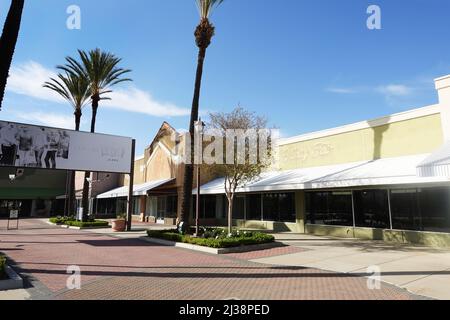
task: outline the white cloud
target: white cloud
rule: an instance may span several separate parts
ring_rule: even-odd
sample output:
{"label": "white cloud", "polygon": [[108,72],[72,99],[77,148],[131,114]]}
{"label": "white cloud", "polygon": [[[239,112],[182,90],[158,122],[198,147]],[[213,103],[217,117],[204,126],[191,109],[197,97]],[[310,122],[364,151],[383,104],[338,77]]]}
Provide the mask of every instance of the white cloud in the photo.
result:
{"label": "white cloud", "polygon": [[53,113],[35,112],[29,113],[14,113],[15,118],[19,121],[24,121],[31,124],[43,125],[47,126],[68,129],[75,129],[74,116]]}
{"label": "white cloud", "polygon": [[338,88],[334,87],[332,88],[328,88],[326,91],[333,93],[342,94],[352,94],[357,92],[358,91],[352,88]]}
{"label": "white cloud", "polygon": [[[164,102],[160,102],[154,99],[151,94],[135,87],[130,87],[125,89],[118,89],[108,95],[112,100],[106,100],[102,102],[102,106],[129,112],[145,114],[160,117],[170,117],[185,116],[190,114],[190,109],[181,108],[171,103]],[[25,63],[11,68],[11,74],[8,83],[7,90],[21,95],[29,96],[33,98],[60,103],[66,103],[61,97],[52,91],[41,86],[52,77],[55,77],[55,72],[34,61],[30,61]]]}
{"label": "white cloud", "polygon": [[166,116],[170,117],[185,116],[190,114],[190,110],[181,108],[173,104],[156,101],[149,93],[134,87],[126,89],[119,89],[107,95],[112,100],[106,100],[102,102],[103,106],[112,108],[131,112],[147,114],[153,116],[165,117]]}
{"label": "white cloud", "polygon": [[351,87],[335,87],[327,88],[325,91],[338,94],[346,94],[367,93],[374,93],[383,95],[387,98],[398,97],[404,97],[409,96],[415,92],[413,88],[406,85],[398,84],[391,84],[387,85],[383,85],[376,87],[365,86]]}
{"label": "white cloud", "polygon": [[10,74],[7,85],[7,90],[18,94],[49,101],[58,102],[65,102],[59,95],[48,89],[43,87],[43,84],[51,78],[57,76],[54,72],[33,61],[28,62],[11,68]]}
{"label": "white cloud", "polygon": [[392,85],[381,86],[377,88],[377,91],[387,96],[398,96],[402,97],[407,96],[413,93],[413,89],[405,85],[391,84]]}

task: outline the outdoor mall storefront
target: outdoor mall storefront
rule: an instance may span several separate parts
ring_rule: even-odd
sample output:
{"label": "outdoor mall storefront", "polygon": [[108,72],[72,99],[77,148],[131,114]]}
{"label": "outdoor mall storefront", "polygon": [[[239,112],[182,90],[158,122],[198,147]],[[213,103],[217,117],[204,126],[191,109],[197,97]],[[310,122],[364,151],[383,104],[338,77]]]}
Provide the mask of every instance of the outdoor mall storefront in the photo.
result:
{"label": "outdoor mall storefront", "polygon": [[[133,216],[142,221],[147,221],[164,224],[176,224],[178,199],[176,189],[170,188],[175,179],[164,179],[149,182],[134,186],[133,191]],[[112,217],[121,214],[127,213],[127,205],[128,187],[125,186],[114,189],[97,196],[95,200],[94,212],[99,217]]]}
{"label": "outdoor mall storefront", "polygon": [[[266,173],[257,181],[239,190],[234,203],[233,217],[236,225],[245,228],[265,229],[281,232],[309,233],[324,236],[331,236],[402,242],[414,242],[439,246],[450,246],[450,179],[420,177],[416,175],[417,166],[427,155],[380,160],[326,167],[319,167]],[[223,179],[218,179],[203,186],[201,192],[204,199],[218,198],[223,191]],[[214,209],[214,203],[210,202],[209,207]]]}
{"label": "outdoor mall storefront", "polygon": [[[273,171],[263,173],[259,179],[237,190],[237,197],[243,199],[238,210],[234,210],[235,224],[241,227],[266,229],[276,231],[288,231],[327,236],[380,240],[406,243],[410,242],[435,246],[450,247],[450,76],[435,80],[440,103],[379,118],[281,140]],[[201,195],[215,196],[224,194],[224,179],[217,179],[201,186]]]}
{"label": "outdoor mall storefront", "polygon": [[26,169],[21,171],[21,174],[13,179],[9,178],[15,175],[16,169],[4,168],[0,168],[0,219],[8,218],[11,210],[19,210],[19,215],[21,218],[38,217],[47,217],[64,213],[64,200],[58,200],[57,197],[65,192],[67,174],[63,171],[51,172],[35,169]]}

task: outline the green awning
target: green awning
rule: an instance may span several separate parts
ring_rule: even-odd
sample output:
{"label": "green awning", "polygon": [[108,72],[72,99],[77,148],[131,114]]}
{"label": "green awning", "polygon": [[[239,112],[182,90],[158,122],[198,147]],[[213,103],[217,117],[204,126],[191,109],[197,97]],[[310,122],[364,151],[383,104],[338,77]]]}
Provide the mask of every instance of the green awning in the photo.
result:
{"label": "green awning", "polygon": [[63,194],[65,194],[65,190],[60,188],[0,188],[0,199],[7,200],[18,200],[39,199],[37,198],[44,199],[52,199]]}

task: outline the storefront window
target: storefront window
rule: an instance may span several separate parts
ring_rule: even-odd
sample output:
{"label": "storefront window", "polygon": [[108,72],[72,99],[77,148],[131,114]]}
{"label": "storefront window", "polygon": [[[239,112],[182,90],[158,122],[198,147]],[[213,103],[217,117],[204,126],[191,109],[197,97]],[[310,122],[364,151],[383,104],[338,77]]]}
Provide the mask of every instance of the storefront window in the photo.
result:
{"label": "storefront window", "polygon": [[214,219],[216,216],[216,196],[214,195],[209,195],[207,196],[202,196],[202,202],[203,206],[202,211],[202,217],[208,219]]}
{"label": "storefront window", "polygon": [[363,190],[354,192],[356,226],[358,227],[379,228],[386,229],[390,228],[389,207],[388,195],[387,190]]}
{"label": "storefront window", "polygon": [[263,217],[265,221],[290,222],[296,222],[295,201],[295,193],[273,193],[271,194],[263,194]]}
{"label": "storefront window", "polygon": [[139,215],[141,213],[140,206],[140,197],[133,197],[133,215]]}
{"label": "storefront window", "polygon": [[167,199],[166,218],[175,218],[177,217],[178,203],[178,197],[176,196],[168,196]]}
{"label": "storefront window", "polygon": [[126,214],[127,212],[127,202],[128,204],[127,198],[117,198],[117,214]]}
{"label": "storefront window", "polygon": [[157,212],[158,198],[154,196],[151,196],[147,198],[146,205],[146,215],[152,217],[157,217]]}
{"label": "storefront window", "polygon": [[97,215],[104,216],[115,216],[116,214],[116,199],[98,199],[97,203],[96,204],[96,211]]}
{"label": "storefront window", "polygon": [[306,213],[307,223],[312,224],[332,225],[341,226],[353,226],[352,199],[352,192],[316,192],[314,193],[306,193]]}
{"label": "storefront window", "polygon": [[392,215],[393,228],[400,230],[421,230],[422,226],[419,204],[418,199],[418,194],[416,189],[405,189],[403,190],[392,190],[390,194],[391,209]]}
{"label": "storefront window", "polygon": [[246,200],[246,220],[254,220],[261,221],[262,217],[261,212],[261,194],[248,194]]}
{"label": "storefront window", "polygon": [[422,230],[434,232],[450,232],[450,188],[425,188],[419,190],[419,208],[422,219]]}
{"label": "storefront window", "polygon": [[233,202],[233,219],[238,219],[242,220],[245,219],[245,196],[236,195]]}

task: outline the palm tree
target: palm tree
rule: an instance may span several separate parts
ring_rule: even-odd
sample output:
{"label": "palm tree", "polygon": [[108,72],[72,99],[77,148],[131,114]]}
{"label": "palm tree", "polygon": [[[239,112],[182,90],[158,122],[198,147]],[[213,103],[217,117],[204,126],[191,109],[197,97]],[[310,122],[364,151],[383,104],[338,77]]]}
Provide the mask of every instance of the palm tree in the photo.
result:
{"label": "palm tree", "polygon": [[1,109],[8,77],[19,33],[22,18],[22,14],[24,5],[24,0],[12,0],[10,7],[4,26],[3,32],[0,38],[0,111]]}
{"label": "palm tree", "polygon": [[[58,74],[57,79],[51,78],[49,82],[45,82],[44,87],[54,91],[67,100],[74,109],[75,123],[75,130],[80,131],[80,126],[82,114],[82,108],[86,105],[90,98],[90,90],[89,81],[84,77],[73,73],[69,73],[64,71],[64,72]],[[75,205],[75,172],[71,170],[69,181],[69,197],[66,209],[69,213],[74,211]],[[62,67],[58,67],[58,69],[62,69]]]}
{"label": "palm tree", "polygon": [[[104,52],[97,48],[88,52],[78,50],[81,61],[80,62],[73,58],[67,57],[66,59],[68,63],[61,68],[69,73],[76,74],[86,78],[90,85],[90,93],[92,105],[91,133],[95,133],[96,119],[100,100],[110,100],[104,95],[112,92],[111,88],[116,85],[123,82],[132,80],[128,78],[122,78],[122,76],[132,71],[118,67],[121,60],[112,53]],[[85,177],[83,187],[82,207],[84,208],[83,213],[83,222],[88,218],[84,213],[89,205],[89,201],[88,197],[89,191],[89,184],[88,180],[91,174],[90,172],[85,172]]]}
{"label": "palm tree", "polygon": [[195,126],[195,122],[198,121],[199,113],[199,104],[204,62],[207,48],[208,48],[215,33],[215,28],[209,20],[209,18],[214,8],[220,5],[225,0],[196,0],[200,16],[200,22],[194,33],[196,42],[199,49],[196,75],[193,102],[192,105],[189,129],[191,144],[191,161],[185,167],[182,204],[180,217],[180,221],[184,222],[184,226],[187,227],[188,219],[191,208],[192,200],[193,178],[194,136]]}
{"label": "palm tree", "polygon": [[[66,72],[58,74],[57,79],[52,78],[42,86],[52,90],[60,95],[70,103],[74,110],[75,122],[75,130],[78,131],[80,130],[80,125],[82,114],[82,110],[90,98],[90,89],[89,82],[86,78],[73,73]],[[60,69],[62,67],[57,67]]]}

